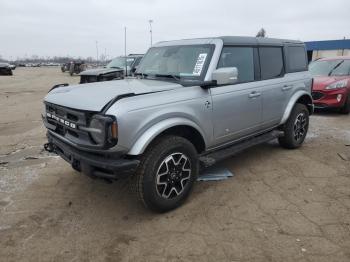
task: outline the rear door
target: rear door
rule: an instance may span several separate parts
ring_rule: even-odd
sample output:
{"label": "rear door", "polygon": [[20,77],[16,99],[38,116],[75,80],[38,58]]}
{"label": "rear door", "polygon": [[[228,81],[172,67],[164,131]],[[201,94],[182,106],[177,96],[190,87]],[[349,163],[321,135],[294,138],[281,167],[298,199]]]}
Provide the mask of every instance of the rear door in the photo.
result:
{"label": "rear door", "polygon": [[283,115],[285,106],[290,96],[293,87],[292,83],[287,83],[285,77],[285,67],[283,46],[259,46],[259,52],[260,68],[261,78],[260,85],[262,93],[263,112],[262,119],[262,128],[268,128],[277,125],[280,121]]}

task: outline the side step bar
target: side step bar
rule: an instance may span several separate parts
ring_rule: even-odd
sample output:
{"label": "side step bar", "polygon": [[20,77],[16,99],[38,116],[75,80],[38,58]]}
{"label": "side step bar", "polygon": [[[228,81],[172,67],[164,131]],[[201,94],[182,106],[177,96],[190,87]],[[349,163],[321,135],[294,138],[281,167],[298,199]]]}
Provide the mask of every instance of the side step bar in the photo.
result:
{"label": "side step bar", "polygon": [[205,168],[211,166],[220,161],[230,157],[246,149],[251,147],[262,143],[267,142],[276,138],[283,136],[284,133],[282,131],[274,130],[269,132],[260,135],[249,138],[219,150],[200,156],[199,161],[200,159],[201,165],[201,166]]}

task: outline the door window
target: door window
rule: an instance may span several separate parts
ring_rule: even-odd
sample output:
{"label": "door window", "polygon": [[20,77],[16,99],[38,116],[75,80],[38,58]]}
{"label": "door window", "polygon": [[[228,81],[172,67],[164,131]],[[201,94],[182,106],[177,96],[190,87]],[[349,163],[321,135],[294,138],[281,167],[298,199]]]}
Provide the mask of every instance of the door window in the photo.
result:
{"label": "door window", "polygon": [[238,83],[254,81],[254,62],[253,47],[224,47],[221,54],[218,64],[217,68],[230,67],[236,67],[238,71]]}

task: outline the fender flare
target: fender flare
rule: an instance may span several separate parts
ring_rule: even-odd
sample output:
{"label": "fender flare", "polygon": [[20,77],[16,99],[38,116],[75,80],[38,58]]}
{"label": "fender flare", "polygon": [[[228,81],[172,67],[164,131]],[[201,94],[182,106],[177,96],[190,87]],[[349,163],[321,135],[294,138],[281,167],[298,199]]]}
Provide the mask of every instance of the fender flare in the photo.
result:
{"label": "fender flare", "polygon": [[180,117],[173,117],[175,118],[171,118],[164,120],[163,120],[155,124],[142,133],[133,145],[127,154],[130,155],[138,155],[142,154],[150,143],[160,134],[166,130],[172,127],[179,126],[188,126],[193,128],[197,130],[201,135],[204,141],[205,141],[204,137],[205,138],[204,134],[199,126],[194,122],[188,119]]}
{"label": "fender flare", "polygon": [[[293,95],[289,101],[288,105],[287,105],[280,123],[281,125],[285,123],[288,119],[294,106],[300,97],[307,95],[310,99],[310,101],[312,101],[312,97],[311,96],[308,92],[301,90],[299,90]],[[313,112],[313,105],[310,105],[312,109]]]}

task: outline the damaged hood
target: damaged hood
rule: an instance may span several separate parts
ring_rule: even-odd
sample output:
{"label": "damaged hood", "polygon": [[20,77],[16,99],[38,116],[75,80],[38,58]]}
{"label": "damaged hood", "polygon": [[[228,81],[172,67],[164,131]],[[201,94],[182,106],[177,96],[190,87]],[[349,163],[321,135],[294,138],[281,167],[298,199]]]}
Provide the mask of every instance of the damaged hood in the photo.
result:
{"label": "damaged hood", "polygon": [[80,73],[79,75],[84,75],[95,76],[103,74],[111,73],[116,72],[123,72],[124,69],[120,68],[95,68],[97,69],[92,69],[86,70]]}
{"label": "damaged hood", "polygon": [[101,111],[106,104],[113,99],[118,96],[129,94],[144,94],[169,90],[182,87],[180,84],[163,81],[142,79],[123,79],[125,80],[98,82],[60,87],[54,89],[47,94],[43,101],[66,107],[75,109],[91,111]]}

